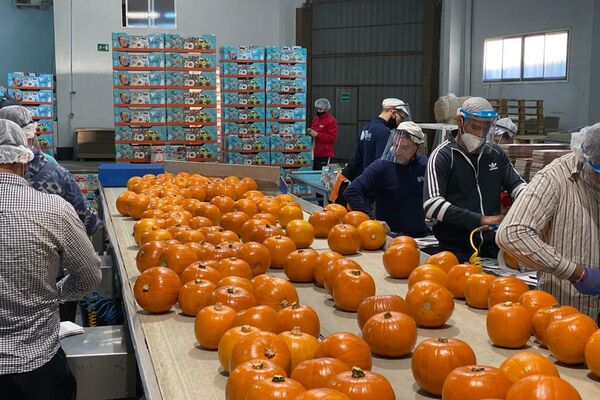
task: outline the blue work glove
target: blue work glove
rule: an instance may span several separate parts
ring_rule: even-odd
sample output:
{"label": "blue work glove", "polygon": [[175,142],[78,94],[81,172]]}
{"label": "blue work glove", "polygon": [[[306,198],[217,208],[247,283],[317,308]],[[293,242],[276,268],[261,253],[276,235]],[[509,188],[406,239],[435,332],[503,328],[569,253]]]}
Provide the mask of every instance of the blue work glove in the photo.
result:
{"label": "blue work glove", "polygon": [[600,294],[600,269],[593,267],[585,267],[585,275],[583,279],[579,282],[573,283],[575,287],[580,293],[588,295],[596,295]]}

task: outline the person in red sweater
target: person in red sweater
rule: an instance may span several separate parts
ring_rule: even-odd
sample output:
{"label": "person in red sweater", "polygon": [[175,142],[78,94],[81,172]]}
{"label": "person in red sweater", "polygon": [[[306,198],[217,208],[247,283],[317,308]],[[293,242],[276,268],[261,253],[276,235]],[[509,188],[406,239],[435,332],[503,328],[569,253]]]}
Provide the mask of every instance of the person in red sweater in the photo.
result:
{"label": "person in red sweater", "polygon": [[314,138],[314,157],[313,170],[321,170],[323,166],[328,165],[334,156],[334,148],[338,130],[337,121],[329,111],[331,107],[329,100],[322,98],[315,101],[316,115],[313,119],[309,130],[308,128],[307,134]]}

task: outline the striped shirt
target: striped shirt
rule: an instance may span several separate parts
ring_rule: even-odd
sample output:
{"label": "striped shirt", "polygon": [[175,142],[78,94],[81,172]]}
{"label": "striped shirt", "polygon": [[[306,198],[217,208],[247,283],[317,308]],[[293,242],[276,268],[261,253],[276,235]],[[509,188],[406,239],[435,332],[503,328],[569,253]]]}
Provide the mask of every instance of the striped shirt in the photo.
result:
{"label": "striped shirt", "polygon": [[573,152],[554,161],[535,176],[526,190],[517,200],[502,223],[496,237],[499,246],[515,256],[528,267],[538,270],[538,287],[552,294],[564,305],[572,305],[596,320],[600,311],[600,296],[581,295],[567,279],[575,270],[577,265],[600,267],[600,233],[599,229],[600,213],[600,204],[589,187],[579,175],[582,167]]}
{"label": "striped shirt", "polygon": [[[92,290],[101,282],[100,262],[73,207],[59,196],[42,193],[28,186],[24,179],[14,174],[0,173],[0,375],[28,372],[43,366],[55,355],[59,347],[59,322],[58,302],[79,299]],[[57,271],[62,262],[67,274],[61,281],[56,282]]]}

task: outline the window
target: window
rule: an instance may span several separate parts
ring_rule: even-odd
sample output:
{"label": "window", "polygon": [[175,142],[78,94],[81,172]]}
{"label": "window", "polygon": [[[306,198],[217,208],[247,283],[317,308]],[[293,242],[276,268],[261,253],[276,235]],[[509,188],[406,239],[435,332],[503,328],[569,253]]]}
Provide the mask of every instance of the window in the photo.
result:
{"label": "window", "polygon": [[123,27],[136,28],[151,28],[155,27],[166,28],[176,28],[176,15],[175,0],[122,0],[122,19]]}
{"label": "window", "polygon": [[516,81],[539,80],[563,80],[567,78],[568,31],[561,31],[501,38],[487,39],[484,46],[484,58],[483,81]]}

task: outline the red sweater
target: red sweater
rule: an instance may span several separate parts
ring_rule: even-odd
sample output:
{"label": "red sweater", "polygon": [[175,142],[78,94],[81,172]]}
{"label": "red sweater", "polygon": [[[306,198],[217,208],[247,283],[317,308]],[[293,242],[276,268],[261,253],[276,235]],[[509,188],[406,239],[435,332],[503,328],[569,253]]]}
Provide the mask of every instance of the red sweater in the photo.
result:
{"label": "red sweater", "polygon": [[337,121],[328,111],[322,115],[314,117],[311,124],[311,128],[318,133],[317,137],[315,138],[314,153],[314,157],[327,157],[334,158],[334,148],[337,135]]}

